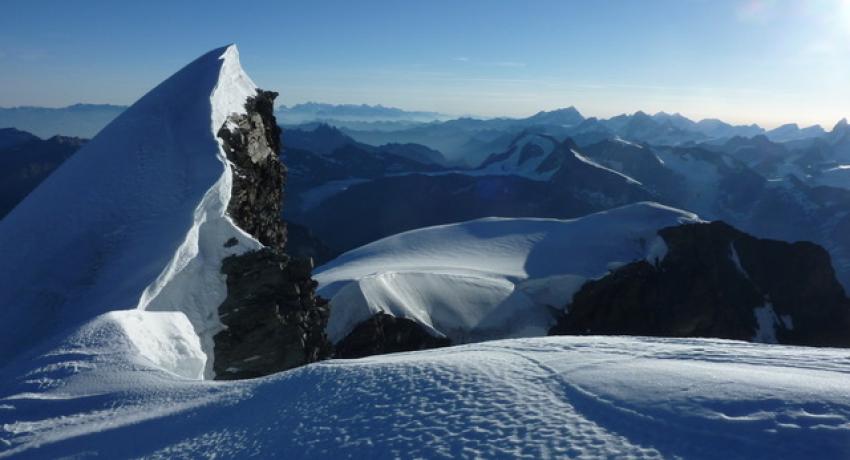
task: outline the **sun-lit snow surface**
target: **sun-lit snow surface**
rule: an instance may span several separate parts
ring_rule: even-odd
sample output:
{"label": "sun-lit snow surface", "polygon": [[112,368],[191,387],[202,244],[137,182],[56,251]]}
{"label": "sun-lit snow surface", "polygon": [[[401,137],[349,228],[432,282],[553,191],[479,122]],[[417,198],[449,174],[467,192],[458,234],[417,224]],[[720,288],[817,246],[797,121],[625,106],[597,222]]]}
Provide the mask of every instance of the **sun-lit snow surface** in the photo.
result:
{"label": "sun-lit snow surface", "polygon": [[142,456],[154,458],[359,458],[660,458],[775,459],[848,458],[850,454],[850,355],[846,350],[803,348],[714,340],[601,337],[558,337],[508,340],[349,361],[329,361],[251,381],[225,382],[186,380],[157,369],[139,356],[112,314],[103,315],[46,354],[0,374],[0,458],[124,458]]}
{"label": "sun-lit snow surface", "polygon": [[[134,311],[112,314],[117,321],[119,316],[141,352],[163,365],[178,363],[187,365],[170,369],[187,377],[202,378],[213,334],[219,326],[216,309],[224,297],[224,280],[219,270],[222,257],[260,246],[258,242],[234,226],[224,214],[230,195],[231,171],[215,134],[230,113],[243,112],[246,98],[255,93],[255,86],[239,67],[238,51],[232,46],[212,51],[186,66],[135,103],[55,172],[0,223],[0,366],[51,335],[64,333],[96,316],[114,310],[162,310],[156,314]],[[157,344],[161,338],[178,335],[181,346]],[[221,243],[234,236],[240,243],[227,249]],[[180,353],[164,356],[153,351]]]}
{"label": "sun-lit snow surface", "polygon": [[666,248],[656,233],[661,228],[699,220],[696,215],[654,203],[639,203],[571,220],[519,218],[488,218],[415,230],[392,236],[348,252],[316,270],[315,277],[319,284],[319,294],[331,300],[332,308],[327,332],[333,342],[341,340],[360,322],[380,311],[417,321],[435,335],[450,337],[455,343],[501,338],[545,335],[553,323],[552,311],[562,309],[586,280],[603,276],[613,267],[644,258],[652,260],[662,258]]}

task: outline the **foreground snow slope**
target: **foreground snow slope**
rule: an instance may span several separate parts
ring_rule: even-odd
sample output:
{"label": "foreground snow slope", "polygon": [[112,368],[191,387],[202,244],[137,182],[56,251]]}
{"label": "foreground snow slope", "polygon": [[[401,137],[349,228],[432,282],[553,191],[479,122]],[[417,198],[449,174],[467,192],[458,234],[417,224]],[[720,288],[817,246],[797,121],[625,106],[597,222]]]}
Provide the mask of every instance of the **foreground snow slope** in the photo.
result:
{"label": "foreground snow slope", "polygon": [[0,379],[0,458],[54,458],[59,457],[244,458],[251,456],[286,458],[563,458],[567,457],[698,458],[848,458],[850,454],[850,355],[844,350],[785,347],[725,341],[607,337],[558,337],[507,340],[347,361],[329,361],[251,381],[227,382],[185,380],[156,368],[138,356],[113,313],[89,323],[68,340],[24,366],[4,371]]}
{"label": "foreground snow slope", "polygon": [[[219,326],[216,309],[225,296],[224,280],[219,270],[222,257],[260,246],[258,242],[234,226],[224,213],[230,198],[231,171],[215,135],[230,113],[244,113],[246,98],[255,95],[255,86],[240,68],[237,49],[232,45],[205,54],[156,87],[116,119],[37,188],[0,223],[0,366],[52,334],[61,333],[106,311],[137,309],[171,311],[171,317],[141,315],[127,320],[147,332],[136,336],[143,351],[153,352],[147,336],[187,332],[180,340],[189,348],[170,348],[179,355],[150,357],[165,363],[183,363],[186,367],[171,370],[197,379],[210,364],[211,338]],[[221,243],[234,236],[240,243],[227,249]],[[174,325],[174,329],[160,330],[163,325]]]}
{"label": "foreground snow slope", "polygon": [[585,280],[605,275],[611,267],[644,258],[663,256],[664,243],[655,233],[661,228],[699,220],[696,215],[654,203],[638,203],[570,220],[521,218],[488,218],[415,230],[385,238],[349,252],[316,270],[315,277],[320,284],[319,294],[331,300],[332,308],[328,331],[331,340],[338,343],[360,322],[380,311],[417,321],[437,336],[449,336],[455,343],[501,338],[545,335],[552,324],[552,309],[562,310]]}

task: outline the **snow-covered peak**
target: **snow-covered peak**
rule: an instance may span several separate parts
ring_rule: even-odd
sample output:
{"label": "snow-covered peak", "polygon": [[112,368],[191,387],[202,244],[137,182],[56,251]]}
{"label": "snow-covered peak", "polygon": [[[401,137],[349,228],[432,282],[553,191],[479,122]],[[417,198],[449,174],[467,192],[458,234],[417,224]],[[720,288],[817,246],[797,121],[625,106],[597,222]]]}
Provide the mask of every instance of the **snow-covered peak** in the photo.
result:
{"label": "snow-covered peak", "polygon": [[211,120],[213,133],[222,127],[228,116],[234,113],[245,114],[244,104],[247,98],[255,95],[257,87],[251,79],[244,71],[241,66],[237,45],[228,45],[219,58],[222,62],[217,84],[211,96],[212,114]]}
{"label": "snow-covered peak", "polygon": [[[187,317],[202,341],[216,330],[216,308],[223,298],[224,283],[218,267],[222,257],[260,246],[254,238],[237,228],[224,213],[230,198],[231,171],[216,134],[229,113],[243,112],[247,97],[256,93],[255,86],[240,67],[236,46],[228,46],[206,53],[157,86],[119,116],[37,188],[0,223],[0,279],[0,364],[43,339],[108,311],[140,308],[166,311]],[[223,242],[232,237],[239,242],[224,249]]]}
{"label": "snow-covered peak", "polygon": [[523,133],[514,140],[505,152],[492,155],[481,165],[477,172],[496,175],[508,174],[522,176],[538,180],[546,180],[554,173],[557,168],[542,168],[549,156],[558,146],[558,141],[550,136],[536,133]]}

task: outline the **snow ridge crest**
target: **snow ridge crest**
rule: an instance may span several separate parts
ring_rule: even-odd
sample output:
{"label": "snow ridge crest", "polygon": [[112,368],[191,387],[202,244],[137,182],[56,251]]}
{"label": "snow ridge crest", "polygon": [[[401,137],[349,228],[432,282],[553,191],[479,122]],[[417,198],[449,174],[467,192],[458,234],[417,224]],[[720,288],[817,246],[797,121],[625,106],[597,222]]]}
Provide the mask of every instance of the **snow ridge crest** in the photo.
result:
{"label": "snow ridge crest", "polygon": [[[241,68],[237,46],[231,45],[222,49],[219,59],[221,63],[217,83],[210,97],[210,134],[216,141],[217,149],[216,156],[223,166],[221,176],[206,193],[194,212],[192,225],[171,260],[156,280],[144,290],[138,304],[138,310],[173,311],[185,314],[200,339],[201,349],[206,358],[204,375],[193,376],[211,378],[213,365],[213,336],[223,329],[217,309],[226,297],[226,285],[224,276],[220,272],[222,260],[230,255],[239,254],[262,247],[260,242],[234,224],[226,213],[231,197],[233,178],[232,166],[227,159],[217,132],[232,114],[244,114],[247,99],[255,95],[258,88]],[[222,244],[232,238],[236,240],[237,244]]]}

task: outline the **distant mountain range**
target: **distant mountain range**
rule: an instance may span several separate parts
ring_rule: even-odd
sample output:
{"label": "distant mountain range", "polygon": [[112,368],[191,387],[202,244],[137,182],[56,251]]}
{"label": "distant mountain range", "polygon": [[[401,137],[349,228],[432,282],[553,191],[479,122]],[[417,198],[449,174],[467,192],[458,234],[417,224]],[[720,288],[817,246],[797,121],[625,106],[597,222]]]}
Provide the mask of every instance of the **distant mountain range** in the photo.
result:
{"label": "distant mountain range", "polygon": [[34,189],[59,166],[85,143],[84,139],[56,136],[43,140],[29,133],[11,128],[0,128],[0,220],[4,217],[11,209]]}
{"label": "distant mountain range", "polygon": [[[414,124],[404,129],[363,131],[316,122],[283,127],[283,158],[290,171],[284,216],[291,222],[306,226],[293,232],[293,246],[322,260],[358,245],[413,228],[490,216],[574,217],[637,201],[652,200],[693,211],[709,219],[723,219],[754,235],[784,240],[811,240],[828,247],[841,280],[850,286],[850,243],[843,230],[850,226],[850,179],[850,127],[844,119],[827,132],[819,127],[801,128],[790,123],[768,132],[755,125],[733,125],[717,120],[692,121],[679,114],[637,112],[608,119],[585,118],[575,107],[540,112],[528,118],[460,119]],[[0,137],[0,156],[5,174],[1,217],[76,149],[82,141],[60,137],[44,140],[9,128]],[[73,106],[64,113],[103,113],[115,106]],[[348,113],[375,112],[376,108],[351,107]],[[396,113],[396,109],[379,107],[377,112]]]}
{"label": "distant mountain range", "polygon": [[[774,142],[795,142],[824,136],[827,132],[820,126],[801,127],[792,122],[768,131],[757,125],[733,125],[717,119],[692,120],[678,113],[659,112],[653,115],[640,111],[604,119],[584,116],[574,107],[539,112],[527,118],[454,118],[437,112],[411,111],[380,105],[333,104],[310,102],[289,106],[279,106],[274,113],[281,125],[288,128],[313,129],[318,122],[334,126],[356,141],[371,145],[396,144],[419,144],[439,152],[450,162],[476,166],[491,154],[506,149],[514,139],[524,131],[530,129],[560,138],[570,137],[580,146],[618,137],[633,142],[644,142],[656,145],[691,145],[699,143],[722,143],[735,137],[749,138],[761,135]],[[59,135],[91,138],[127,107],[112,105],[76,104],[65,108],[24,107],[0,108],[0,128],[9,127],[27,131],[43,138]]]}
{"label": "distant mountain range", "polygon": [[607,139],[619,138],[634,142],[673,146],[722,141],[738,136],[745,137],[764,135],[773,141],[786,142],[821,136],[825,131],[819,126],[801,128],[795,124],[790,124],[768,131],[756,125],[734,125],[715,119],[693,121],[679,114],[670,114],[662,112],[652,115],[639,111],[631,115],[623,114],[607,119],[585,118],[574,106],[562,109],[538,113],[530,117],[519,119],[504,118],[484,119],[463,118],[408,127],[390,132],[385,129],[360,129],[339,125],[348,135],[359,141],[371,144],[382,144],[390,142],[418,143],[440,151],[451,161],[464,161],[470,165],[477,165],[491,154],[507,148],[515,137],[527,129],[557,137],[570,137],[580,145],[588,145]]}
{"label": "distant mountain range", "polygon": [[452,117],[437,112],[417,111],[407,111],[402,109],[380,105],[331,104],[314,102],[293,105],[289,107],[283,105],[277,108],[275,114],[280,124],[293,124],[317,121],[362,122],[429,122],[439,120],[445,120]]}
{"label": "distant mountain range", "polygon": [[9,108],[0,108],[0,128],[14,128],[29,132],[44,139],[57,135],[88,138],[92,137],[127,108],[126,106],[93,104],[76,104],[60,108],[30,107],[26,106]]}
{"label": "distant mountain range", "polygon": [[[772,134],[788,141],[774,141],[761,128],[729,125],[718,121],[689,124],[679,115],[637,113],[607,120],[585,119],[574,108],[536,114],[532,121],[509,119],[480,120],[467,118],[423,125],[407,132],[434,142],[440,132],[460,138],[474,134],[482,158],[475,166],[463,167],[446,159],[441,153],[396,132],[392,143],[371,146],[330,125],[318,123],[282,130],[283,158],[290,172],[284,214],[289,221],[306,225],[302,237],[293,237],[293,243],[304,246],[304,252],[329,255],[408,229],[487,216],[573,217],[636,201],[651,200],[694,211],[707,218],[722,219],[758,236],[787,240],[813,240],[829,248],[840,278],[850,286],[850,242],[842,229],[850,227],[850,128],[844,120],[829,131],[783,127]],[[3,215],[82,144],[82,140],[56,137],[47,140],[13,129],[0,130],[0,162],[4,172]],[[638,139],[671,139],[695,133],[695,124],[705,130],[698,140],[678,144],[653,143]],[[739,134],[728,138],[709,138],[709,133]],[[799,133],[815,136],[797,139]]]}
{"label": "distant mountain range", "polygon": [[[701,133],[701,140],[672,145],[626,140],[625,136],[664,139],[695,132],[676,127],[672,120],[640,113],[608,120],[587,119],[572,127],[566,122],[578,120],[572,111],[538,114],[537,119],[566,121],[561,127],[546,124],[522,128],[514,119],[483,120],[462,119],[420,127],[418,133],[424,137],[428,128],[454,129],[459,136],[468,128],[492,137],[489,142],[481,141],[481,152],[490,152],[474,167],[463,168],[410,155],[424,146],[407,143],[402,151],[392,152],[360,142],[338,129],[323,124],[305,130],[284,129],[284,160],[290,169],[287,217],[306,226],[334,251],[343,251],[405,230],[489,216],[570,218],[632,202],[650,200],[693,211],[707,219],[722,219],[754,235],[787,241],[812,240],[828,248],[840,280],[850,287],[850,242],[844,229],[850,227],[850,126],[842,120],[830,132],[805,131],[815,137],[778,142],[752,127],[737,127],[712,121],[701,123],[706,132],[740,133],[720,140]],[[607,130],[593,140],[591,126]],[[794,129],[782,128],[786,136]],[[573,138],[563,132],[578,132]]]}

